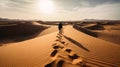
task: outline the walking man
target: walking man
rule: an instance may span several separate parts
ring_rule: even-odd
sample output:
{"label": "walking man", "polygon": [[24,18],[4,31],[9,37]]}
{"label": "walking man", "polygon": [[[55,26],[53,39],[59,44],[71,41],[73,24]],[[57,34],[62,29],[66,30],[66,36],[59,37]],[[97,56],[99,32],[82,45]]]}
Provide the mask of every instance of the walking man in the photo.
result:
{"label": "walking man", "polygon": [[61,21],[58,26],[59,32],[59,34],[62,34],[62,29],[63,27]]}

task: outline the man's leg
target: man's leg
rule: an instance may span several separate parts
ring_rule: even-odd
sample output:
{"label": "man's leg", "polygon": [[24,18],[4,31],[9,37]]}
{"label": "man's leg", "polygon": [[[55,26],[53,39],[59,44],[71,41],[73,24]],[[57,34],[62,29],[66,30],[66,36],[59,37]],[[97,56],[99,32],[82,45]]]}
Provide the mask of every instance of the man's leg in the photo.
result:
{"label": "man's leg", "polygon": [[61,33],[61,29],[59,27],[59,35]]}
{"label": "man's leg", "polygon": [[60,30],[60,34],[62,34],[62,27]]}

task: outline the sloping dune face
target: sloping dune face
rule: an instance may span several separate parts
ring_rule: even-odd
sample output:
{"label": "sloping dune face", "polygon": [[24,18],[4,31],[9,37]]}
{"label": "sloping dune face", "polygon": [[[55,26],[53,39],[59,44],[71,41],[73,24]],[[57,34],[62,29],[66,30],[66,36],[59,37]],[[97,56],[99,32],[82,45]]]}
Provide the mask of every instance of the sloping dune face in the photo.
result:
{"label": "sloping dune face", "polygon": [[115,22],[117,23],[110,23],[102,24],[102,22],[99,24],[95,23],[91,23],[91,24],[88,23],[84,24],[86,23],[80,24],[78,24],[74,25],[74,28],[89,35],[102,39],[106,41],[107,41],[118,44],[120,45],[120,41],[119,43],[120,39],[120,33],[119,35],[120,31],[120,23]]}
{"label": "sloping dune face", "polygon": [[[80,50],[78,47],[75,49],[74,50],[80,54],[81,54],[89,58],[90,60],[91,58],[95,59],[104,60],[102,61],[109,62],[111,64],[113,64],[120,65],[119,62],[120,64],[119,60],[120,62],[120,57],[119,59],[120,53],[119,55],[120,50],[120,46],[117,44],[116,44],[106,41],[100,39],[90,36],[78,31],[73,29],[73,28],[68,27],[66,30],[68,31],[64,34],[67,36],[68,34],[70,38],[72,38],[81,44],[89,50],[89,52],[82,48]],[[72,48],[74,48],[72,44],[71,47]],[[73,34],[70,34],[71,33]],[[119,54],[116,54],[117,53]]]}
{"label": "sloping dune face", "polygon": [[98,38],[111,42],[115,43],[119,45],[120,45],[120,41],[119,43],[120,39],[120,24],[117,24],[113,25],[104,25],[105,30],[102,31],[98,33]]}
{"label": "sloping dune face", "polygon": [[35,37],[39,34],[44,30],[48,28],[48,26],[44,26],[36,23],[34,22],[16,22],[15,24],[15,22],[11,24],[7,24],[7,23],[3,25],[0,25],[0,42],[7,41],[5,42],[10,41],[14,41],[12,42],[16,41],[14,42],[21,41],[22,41],[33,38]]}
{"label": "sloping dune face", "polygon": [[2,46],[0,48],[0,65],[1,65],[0,67],[13,67],[11,66],[16,67],[28,67],[37,66],[35,65],[42,67],[43,67],[43,65],[47,62],[51,60],[49,56],[50,52],[52,52],[52,48],[49,46],[52,44],[53,40],[55,40],[54,34],[53,33],[51,37],[51,35],[47,35],[42,37],[37,38],[22,42],[18,43],[13,43],[8,45]]}
{"label": "sloping dune face", "polygon": [[56,34],[59,32],[56,32],[39,37],[26,41],[18,43],[11,43],[11,45],[7,45],[3,46],[0,47],[0,67],[39,67],[57,67],[77,67],[85,65],[88,66],[97,67],[101,66],[106,67],[110,67],[119,66],[120,64],[120,46],[116,44],[99,39],[88,35],[81,32],[75,29],[71,26],[65,26],[63,35]]}

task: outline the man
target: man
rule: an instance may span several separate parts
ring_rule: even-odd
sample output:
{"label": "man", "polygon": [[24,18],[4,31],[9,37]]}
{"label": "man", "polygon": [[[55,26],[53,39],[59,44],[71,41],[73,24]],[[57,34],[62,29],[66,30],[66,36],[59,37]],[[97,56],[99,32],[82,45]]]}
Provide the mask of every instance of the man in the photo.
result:
{"label": "man", "polygon": [[61,21],[58,26],[59,32],[59,34],[62,34],[62,29],[63,27]]}

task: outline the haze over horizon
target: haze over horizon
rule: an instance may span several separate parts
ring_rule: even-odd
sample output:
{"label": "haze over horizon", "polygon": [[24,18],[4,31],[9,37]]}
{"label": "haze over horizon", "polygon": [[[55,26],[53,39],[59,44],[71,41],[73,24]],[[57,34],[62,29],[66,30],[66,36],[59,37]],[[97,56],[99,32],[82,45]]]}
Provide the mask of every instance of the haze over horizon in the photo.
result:
{"label": "haze over horizon", "polygon": [[3,17],[13,19],[31,19],[48,20],[46,21],[53,20],[72,20],[89,19],[107,19],[120,20],[120,12],[119,14],[120,8],[119,9],[120,5],[120,0],[1,0],[0,3],[0,17]]}

